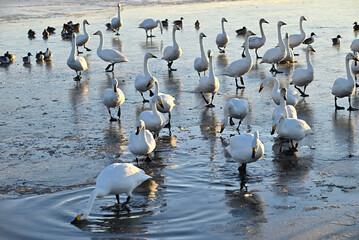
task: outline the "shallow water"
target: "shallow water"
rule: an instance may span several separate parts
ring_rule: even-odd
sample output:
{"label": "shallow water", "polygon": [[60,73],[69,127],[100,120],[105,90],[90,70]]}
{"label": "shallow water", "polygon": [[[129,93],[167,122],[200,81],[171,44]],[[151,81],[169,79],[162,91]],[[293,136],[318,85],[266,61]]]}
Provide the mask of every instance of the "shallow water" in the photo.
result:
{"label": "shallow water", "polygon": [[[335,111],[331,89],[334,79],[345,76],[344,58],[355,35],[352,31],[352,24],[357,16],[352,6],[355,1],[310,2],[294,3],[290,1],[245,1],[167,6],[128,7],[122,13],[124,24],[119,37],[106,30],[104,25],[117,11],[111,7],[89,13],[80,12],[72,15],[54,16],[38,20],[34,23],[33,19],[11,23],[1,22],[0,51],[9,50],[17,55],[15,64],[0,67],[0,127],[2,138],[0,145],[0,233],[7,239],[131,238],[226,239],[250,238],[255,239],[305,239],[358,237],[359,233],[356,227],[358,209],[358,174],[357,140],[358,112]],[[270,86],[258,93],[260,79],[269,76],[270,65],[256,63],[244,78],[246,89],[236,92],[234,79],[221,75],[227,65],[240,57],[243,38],[235,36],[235,30],[244,25],[258,33],[258,21],[262,16],[271,23],[263,27],[267,35],[267,42],[260,54],[277,43],[276,22],[281,19],[287,23],[282,32],[298,32],[298,18],[304,14],[308,21],[303,24],[307,34],[313,31],[318,35],[313,45],[316,51],[311,57],[317,79],[307,87],[308,97],[297,105],[298,116],[312,127],[315,133],[299,143],[299,152],[292,156],[279,152],[278,142],[270,135],[272,110],[275,106],[270,97]],[[143,71],[143,56],[148,50],[160,58],[149,60],[149,67],[160,83],[160,91],[174,95],[177,103],[173,111],[171,135],[167,128],[161,132],[152,164],[141,163],[141,167],[154,178],[142,184],[134,193],[130,213],[107,207],[115,204],[114,196],[96,200],[89,219],[78,226],[69,224],[77,212],[85,206],[96,177],[103,168],[114,162],[134,162],[134,157],[127,150],[128,137],[135,128],[134,123],[140,113],[150,106],[142,104],[140,95],[133,88],[135,76]],[[103,91],[111,86],[112,74],[103,72],[107,64],[97,57],[96,51],[99,41],[98,36],[92,36],[88,47],[93,50],[84,54],[90,67],[79,84],[71,80],[76,74],[65,65],[70,49],[70,42],[61,39],[59,34],[62,24],[70,20],[80,22],[85,18],[90,22],[89,33],[102,29],[105,35],[105,47],[120,49],[131,62],[116,65],[114,74],[126,96],[120,123],[109,123],[107,110],[102,103]],[[247,99],[251,111],[241,126],[241,132],[258,130],[266,150],[263,160],[248,165],[247,193],[241,189],[241,180],[238,175],[238,165],[224,149],[236,127],[229,127],[219,135],[219,124],[223,116],[222,106],[233,97]],[[208,36],[204,39],[205,49],[213,49],[215,73],[219,77],[221,86],[214,100],[215,108],[207,109],[197,89],[198,76],[193,67],[193,61],[199,54],[198,34],[202,31]],[[146,41],[144,30],[136,28],[142,19],[149,17],[174,20],[182,16],[185,20],[183,29],[176,34],[183,53],[181,59],[173,63],[178,72],[168,73],[166,63],[160,59],[163,48],[171,43],[171,29],[161,35],[158,29],[154,30],[155,38]],[[220,32],[220,19],[223,15],[227,18],[226,29],[232,39],[225,54],[218,54],[214,41],[216,34]],[[53,61],[23,66],[21,57],[29,51],[34,53],[47,48],[54,52]],[[299,54],[296,64],[279,66],[285,73],[276,75],[283,86],[289,87],[289,79],[295,68],[305,66],[304,46],[295,49]],[[57,27],[57,32],[45,41],[39,36],[32,40],[27,39],[27,30],[32,27],[39,35],[48,25]],[[330,38],[339,34],[343,37],[340,47],[332,47]],[[198,18],[202,24],[199,32],[194,28],[194,23]],[[359,105],[357,91],[352,100],[354,107]],[[340,99],[339,104],[347,107],[347,99]],[[47,15],[52,7],[48,5],[44,8]]]}

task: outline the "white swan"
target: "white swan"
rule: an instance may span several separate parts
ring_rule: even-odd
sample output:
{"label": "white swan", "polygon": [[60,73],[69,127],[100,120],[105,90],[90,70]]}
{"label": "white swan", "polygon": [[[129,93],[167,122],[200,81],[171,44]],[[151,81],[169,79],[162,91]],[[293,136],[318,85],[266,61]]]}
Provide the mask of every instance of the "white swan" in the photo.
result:
{"label": "white swan", "polygon": [[87,62],[86,62],[85,58],[80,56],[76,56],[75,52],[76,42],[76,33],[73,33],[72,36],[72,48],[70,54],[70,55],[67,61],[67,65],[72,69],[76,71],[77,76],[73,79],[76,81],[80,81],[81,79],[81,75],[82,71],[86,71],[88,68]]}
{"label": "white swan", "polygon": [[44,54],[45,60],[50,61],[53,56],[52,50],[51,52],[49,49],[50,48],[47,48]]}
{"label": "white swan", "polygon": [[282,61],[285,57],[286,56],[286,52],[285,48],[284,43],[281,36],[281,27],[288,24],[281,21],[280,20],[277,24],[277,31],[278,37],[279,47],[272,48],[267,50],[262,58],[262,61],[259,63],[267,63],[272,64],[272,68],[269,70],[272,72],[278,73],[282,73],[275,68],[275,64],[277,64],[278,67],[278,63]]}
{"label": "white swan", "polygon": [[[265,85],[266,85],[270,82],[273,81],[274,83],[273,89],[271,95],[273,102],[278,105],[280,104],[281,94],[279,88],[279,82],[277,78],[273,77],[267,77],[261,81],[259,92],[261,92]],[[285,102],[289,105],[296,106],[299,100],[300,96],[298,91],[297,90],[287,89],[286,91],[286,95],[287,101]]]}
{"label": "white swan", "polygon": [[[103,49],[103,45],[104,39],[103,34],[101,30],[100,30],[93,34],[95,35],[99,35],[100,37],[100,41],[99,46],[97,50],[97,54],[103,61],[110,62],[110,64],[105,68],[106,72],[113,72],[114,70],[114,66],[116,63],[129,62],[129,61],[124,54],[123,55],[120,51],[112,49]],[[110,71],[109,69],[112,65],[112,69]]]}
{"label": "white swan", "polygon": [[[161,33],[161,34],[163,33],[163,29],[162,22],[159,20],[149,19],[145,19],[140,23],[139,28],[145,29],[147,38],[148,37],[156,37],[152,35],[152,31],[155,28],[159,25]],[[150,33],[151,35],[147,35],[149,29],[150,31]]]}
{"label": "white swan", "polygon": [[128,147],[130,152],[134,155],[135,155],[137,163],[138,163],[138,155],[145,155],[147,156],[146,161],[151,161],[150,157],[149,156],[153,151],[156,147],[156,142],[153,136],[149,130],[146,130],[145,122],[141,120],[140,119],[137,123],[136,131],[131,133],[130,138],[129,146]]}
{"label": "white swan", "polygon": [[220,132],[221,134],[224,130],[225,128],[229,123],[232,127],[234,125],[233,118],[238,119],[239,119],[238,127],[236,129],[240,134],[239,128],[243,120],[247,115],[249,111],[249,109],[247,101],[243,99],[232,98],[231,100],[227,102],[224,106],[224,117],[222,121],[221,122],[221,128]]}
{"label": "white swan", "polygon": [[[220,52],[221,53],[225,53],[225,49],[227,45],[229,42],[229,37],[225,31],[224,26],[224,22],[229,22],[225,19],[227,18],[222,17],[224,18],[221,19],[222,33],[218,34],[216,38],[216,43],[218,48]],[[224,49],[221,49],[222,48]]]}
{"label": "white swan", "polygon": [[123,24],[123,22],[121,16],[121,7],[120,2],[117,7],[118,7],[118,15],[117,17],[113,17],[111,20],[111,28],[114,30],[116,30],[116,35],[119,35],[119,30]]}
{"label": "white swan", "polygon": [[246,174],[246,167],[247,163],[251,163],[257,161],[263,157],[264,153],[264,145],[260,140],[258,130],[254,134],[250,133],[243,134],[236,136],[232,137],[230,140],[229,146],[226,147],[226,150],[230,153],[231,157],[240,163],[242,165],[238,169],[241,175]]}
{"label": "white swan", "polygon": [[305,17],[303,16],[301,16],[299,20],[299,22],[300,34],[293,34],[289,35],[289,46],[292,50],[295,47],[299,46],[304,40],[306,35],[305,34],[304,30],[302,25],[303,21],[307,21]]}
{"label": "white swan", "polygon": [[117,203],[120,204],[119,198],[119,194],[124,193],[128,196],[126,202],[121,206],[126,207],[130,200],[132,195],[132,191],[139,185],[143,182],[152,177],[144,173],[144,171],[130,163],[113,163],[105,168],[98,176],[96,180],[96,187],[91,193],[86,207],[78,213],[75,219],[70,223],[74,224],[78,223],[88,217],[92,209],[94,202],[95,198],[102,198],[108,195],[112,194],[116,195]]}
{"label": "white swan", "polygon": [[294,54],[293,50],[289,47],[289,34],[287,33],[285,34],[284,43],[286,51],[286,55],[284,59],[280,61],[282,62],[286,62],[293,63],[294,61]]}
{"label": "white swan", "polygon": [[154,133],[154,136],[158,136],[160,131],[164,126],[165,124],[165,120],[162,114],[158,111],[156,101],[163,109],[164,107],[162,101],[160,97],[155,95],[151,98],[150,102],[151,110],[149,111],[143,111],[139,116],[139,120],[143,120],[145,123],[146,128],[150,131]]}
{"label": "white swan", "polygon": [[332,93],[335,97],[335,106],[336,110],[341,110],[345,108],[337,105],[337,98],[339,98],[348,97],[349,105],[348,111],[353,111],[358,110],[357,108],[353,108],[351,105],[351,96],[354,92],[355,88],[354,89],[355,84],[354,80],[350,72],[349,61],[352,60],[359,61],[352,53],[348,53],[346,56],[345,60],[346,68],[347,78],[340,78],[336,79],[332,87]]}
{"label": "white swan", "polygon": [[354,52],[359,52],[359,39],[354,39],[352,42],[350,47],[354,54]]}
{"label": "white swan", "polygon": [[[307,68],[302,68],[296,69],[293,73],[292,77],[292,81],[290,83],[292,86],[294,83],[295,88],[300,92],[302,97],[308,97],[309,95],[305,93],[306,88],[314,79],[314,71],[310,61],[309,52],[311,51],[315,52],[315,51],[311,45],[306,46],[306,56]],[[298,86],[300,87],[304,87],[304,90],[299,89]]]}
{"label": "white swan", "polygon": [[173,42],[173,46],[167,46],[164,50],[162,59],[166,60],[168,63],[168,69],[171,71],[176,71],[176,69],[172,69],[171,67],[173,63],[173,61],[178,59],[181,57],[182,53],[182,51],[176,40],[176,33],[175,35],[176,30],[180,30],[180,28],[176,25],[174,25],[173,28],[172,36]]}
{"label": "white swan", "polygon": [[169,94],[161,93],[159,89],[159,84],[156,78],[153,79],[149,81],[151,82],[148,84],[152,84],[153,81],[155,90],[154,91],[154,95],[158,95],[161,98],[162,102],[162,107],[157,101],[156,103],[158,111],[162,113],[168,113],[169,120],[167,124],[163,127],[167,127],[170,128],[171,126],[171,112],[173,108],[175,105],[174,100],[175,102],[175,98]]}
{"label": "white swan", "polygon": [[154,81],[150,83],[148,82],[151,80],[156,80],[156,78],[152,76],[151,72],[149,71],[148,64],[148,60],[151,58],[157,58],[156,56],[149,52],[145,54],[144,59],[144,74],[140,74],[136,76],[135,83],[135,89],[140,92],[141,95],[143,99],[143,103],[148,102],[150,102],[144,98],[143,93],[143,92],[150,91],[150,96],[154,95],[153,94],[150,89],[154,86]]}
{"label": "white swan", "polygon": [[[359,73],[359,65],[355,60],[351,65],[351,70],[355,78],[356,83],[356,87],[359,87],[358,83],[357,82],[357,76]],[[358,57],[357,52],[354,53],[354,54],[357,59]]]}
{"label": "white swan", "polygon": [[209,68],[209,61],[207,56],[205,53],[203,43],[203,37],[208,37],[203,33],[201,32],[199,35],[199,39],[200,47],[201,57],[197,57],[194,61],[194,68],[198,73],[199,77],[201,77],[200,74],[200,72],[204,72],[205,75],[205,70],[206,72]]}
{"label": "white swan", "polygon": [[[243,78],[242,76],[250,71],[252,67],[252,59],[249,52],[248,47],[248,40],[250,36],[255,35],[252,31],[248,30],[246,31],[245,38],[244,48],[245,50],[245,57],[240,59],[233,62],[228,66],[223,74],[227,76],[234,77],[236,82],[236,87],[239,88],[245,88]],[[242,86],[238,86],[238,81],[237,79],[239,76]]]}
{"label": "white swan", "polygon": [[[32,55],[29,51],[27,55],[28,56],[23,57],[23,63],[26,64],[31,64],[32,63],[32,59],[31,58]],[[9,62],[11,61],[6,57],[4,57],[8,59],[8,63]]]}
{"label": "white swan", "polygon": [[260,58],[257,53],[257,50],[262,47],[265,43],[266,41],[266,37],[263,30],[263,23],[268,23],[269,22],[262,18],[263,19],[260,19],[259,23],[261,35],[260,37],[252,37],[250,38],[248,43],[249,49],[255,49],[255,52],[257,59]]}
{"label": "white swan", "polygon": [[[110,121],[116,121],[120,119],[121,113],[121,106],[125,100],[125,97],[121,89],[117,88],[118,84],[118,80],[115,78],[113,78],[112,82],[113,88],[105,90],[103,100],[104,105],[108,108],[108,111],[110,115]],[[117,119],[112,116],[110,108],[115,108],[118,107],[118,114],[117,112],[118,119]]]}
{"label": "white swan", "polygon": [[[215,76],[213,66],[213,54],[211,50],[208,50],[209,66],[209,76],[207,76],[203,75],[200,79],[199,84],[199,90],[201,93],[203,98],[207,104],[206,107],[215,107],[215,105],[213,105],[213,101],[214,97],[220,86],[218,78]],[[205,98],[204,93],[212,93],[211,103]]]}
{"label": "white swan", "polygon": [[84,46],[84,47],[87,51],[91,51],[91,49],[87,48],[86,45],[89,41],[90,40],[90,36],[87,30],[86,25],[89,25],[88,21],[86,19],[84,20],[83,21],[83,28],[84,34],[77,35],[76,42],[77,50],[78,54],[82,53],[84,52],[80,52],[78,49],[79,46]]}

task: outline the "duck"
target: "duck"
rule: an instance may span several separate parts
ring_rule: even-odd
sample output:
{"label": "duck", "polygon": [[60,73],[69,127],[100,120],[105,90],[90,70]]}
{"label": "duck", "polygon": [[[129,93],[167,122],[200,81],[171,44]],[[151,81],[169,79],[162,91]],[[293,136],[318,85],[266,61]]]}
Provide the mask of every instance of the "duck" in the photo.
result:
{"label": "duck", "polygon": [[31,29],[29,29],[28,32],[28,37],[31,38],[35,38],[36,33],[34,33],[36,32]]}
{"label": "duck", "polygon": [[[255,35],[252,31],[248,30],[245,36],[245,41],[244,45],[245,53],[245,58],[242,58],[231,63],[230,64],[226,69],[223,75],[229,76],[235,78],[236,86],[237,90],[239,88],[245,88],[243,79],[243,75],[244,75],[250,71],[252,67],[252,59],[249,52],[248,47],[248,40],[250,36]],[[242,86],[238,85],[238,78],[239,76]]]}
{"label": "duck", "polygon": [[243,176],[246,174],[246,166],[248,163],[252,163],[257,161],[261,159],[264,155],[265,150],[264,145],[259,138],[259,132],[255,131],[254,133],[247,133],[235,136],[230,139],[229,145],[225,149],[228,151],[232,158],[239,162],[242,165],[238,169],[240,175]]}
{"label": "duck", "polygon": [[[146,100],[143,95],[143,92],[150,91],[150,96],[153,96],[153,92],[151,92],[151,88],[152,89],[154,85],[154,81],[156,81],[156,78],[153,76],[152,75],[148,67],[148,60],[151,58],[157,58],[156,56],[151,53],[147,52],[144,57],[144,74],[139,74],[136,76],[135,83],[135,89],[140,92],[141,95],[143,100],[143,103],[149,102],[149,100]],[[153,80],[153,82],[149,83],[150,80]]]}
{"label": "duck", "polygon": [[82,71],[86,71],[88,69],[88,65],[85,59],[86,58],[84,58],[80,56],[76,56],[75,52],[76,42],[76,33],[72,33],[72,48],[70,54],[70,55],[67,61],[67,65],[72,69],[75,70],[77,75],[74,78],[75,81],[80,81],[82,77],[81,76]]}
{"label": "duck", "polygon": [[156,147],[156,142],[153,136],[150,131],[146,129],[146,126],[144,121],[143,120],[139,120],[136,127],[136,131],[132,132],[130,136],[130,140],[128,148],[131,153],[136,156],[136,159],[137,163],[139,162],[138,157],[139,155],[143,155],[147,156],[145,161],[149,162],[151,161],[150,154],[151,153],[153,152]]}
{"label": "duck", "polygon": [[163,27],[168,27],[168,20],[166,17],[166,19],[161,21]]}
{"label": "duck", "polygon": [[9,58],[10,57],[8,57],[4,55],[5,56],[0,56],[0,64],[9,64],[11,62]]}
{"label": "duck", "polygon": [[333,46],[334,45],[339,45],[340,43],[340,38],[343,38],[339,35],[338,34],[336,38],[331,38]]}
{"label": "duck", "polygon": [[10,62],[14,62],[16,57],[14,54],[12,54],[8,51],[4,54],[5,55],[3,56],[8,58]]}
{"label": "duck", "polygon": [[307,44],[312,44],[314,41],[314,36],[315,36],[317,35],[313,32],[312,32],[310,37],[304,40],[303,43],[304,44],[309,45]]}
{"label": "duck", "polygon": [[32,60],[31,57],[32,55],[29,51],[27,55],[28,56],[23,57],[23,63],[26,64],[31,64]]}
{"label": "duck", "polygon": [[44,59],[48,61],[50,61],[53,55],[52,51],[49,50],[49,48],[47,48],[44,54]]}
{"label": "duck", "polygon": [[79,46],[83,46],[87,51],[91,51],[91,49],[87,48],[86,45],[89,41],[90,40],[90,36],[87,30],[86,25],[89,25],[88,21],[86,20],[87,19],[83,20],[83,30],[84,34],[77,35],[76,42],[77,49],[77,53],[80,54],[84,52],[80,52],[78,49]]}
{"label": "duck", "polygon": [[116,30],[116,35],[119,35],[119,30],[123,24],[123,22],[121,16],[121,5],[119,2],[117,6],[118,8],[118,15],[117,17],[113,17],[111,20],[111,28],[114,30]]}
{"label": "duck", "polygon": [[[290,84],[293,85],[300,92],[302,97],[307,97],[310,95],[306,94],[305,95],[306,88],[314,79],[314,72],[313,67],[310,61],[309,53],[310,51],[315,52],[314,48],[310,45],[309,44],[306,48],[306,56],[307,68],[299,68],[294,71],[292,77]],[[304,90],[299,89],[298,87],[304,87]]]}
{"label": "duck", "polygon": [[353,29],[354,31],[358,31],[359,29],[359,24],[358,26],[357,22],[352,23],[354,24]]}
{"label": "duck", "polygon": [[266,37],[263,30],[263,23],[265,23],[269,24],[270,23],[263,18],[261,20],[260,18],[259,24],[261,35],[260,37],[252,37],[249,39],[248,46],[249,49],[255,49],[256,59],[262,58],[263,57],[259,57],[257,52],[260,47],[264,46],[264,45],[266,41]]}
{"label": "duck", "polygon": [[294,60],[294,54],[293,50],[289,47],[289,34],[287,33],[285,34],[284,43],[286,51],[286,55],[284,59],[281,60],[281,63],[290,62],[288,63],[292,63],[296,62]]}
{"label": "duck", "polygon": [[[103,61],[110,62],[110,64],[106,67],[105,71],[108,72],[113,72],[114,70],[114,66],[116,63],[129,62],[129,61],[124,54],[117,50],[111,49],[103,49],[103,45],[104,39],[103,32],[100,30],[99,30],[93,34],[96,35],[100,36],[100,42],[97,50],[97,54]],[[110,71],[110,67],[112,66],[112,68]]]}
{"label": "duck", "polygon": [[227,102],[224,106],[224,116],[222,121],[221,122],[221,128],[220,132],[221,134],[224,130],[225,128],[229,123],[231,126],[235,125],[233,118],[238,119],[240,120],[236,129],[239,134],[240,134],[240,126],[243,120],[248,114],[249,111],[248,102],[243,99],[233,98]]}
{"label": "duck", "polygon": [[176,25],[182,26],[183,24],[183,19],[185,18],[181,17],[179,20],[175,20],[173,23]]}
{"label": "duck", "polygon": [[42,35],[43,35],[43,39],[48,39],[49,37],[49,33],[46,28],[45,30],[44,28]]}
{"label": "duck", "polygon": [[196,20],[195,24],[194,24],[196,29],[199,29],[200,28],[200,24],[199,20]]}
{"label": "duck", "polygon": [[49,33],[50,34],[54,34],[56,29],[56,28],[49,26],[48,25],[47,30]]}
{"label": "duck", "polygon": [[[270,82],[274,82],[274,84],[271,95],[272,99],[275,104],[280,105],[280,100],[282,95],[279,88],[279,82],[277,78],[273,77],[268,77],[262,80],[261,81],[259,92],[260,92],[263,90],[264,86],[268,84]],[[300,96],[298,91],[296,90],[290,89],[286,89],[286,103],[289,105],[296,106],[299,101]]]}
{"label": "duck", "polygon": [[[213,67],[213,52],[210,50],[208,50],[209,66],[209,76],[207,76],[203,75],[200,79],[198,88],[201,93],[202,96],[207,105],[205,106],[208,107],[215,107],[215,105],[213,105],[213,101],[214,97],[220,86],[218,78],[215,75]],[[212,93],[211,103],[205,98],[204,93]]]}
{"label": "duck", "polygon": [[91,193],[86,207],[78,213],[74,220],[70,223],[77,224],[86,219],[87,219],[92,209],[94,202],[96,198],[102,198],[108,195],[112,194],[116,195],[117,203],[120,204],[120,200],[119,195],[123,193],[127,194],[127,200],[122,205],[122,207],[126,207],[127,204],[129,204],[132,194],[133,190],[142,183],[152,177],[148,175],[141,169],[135,166],[131,163],[114,163],[104,168],[101,172],[96,179],[96,184],[95,188]]}
{"label": "duck", "polygon": [[289,46],[293,51],[293,48],[299,46],[304,40],[306,35],[303,29],[303,21],[307,21],[307,19],[303,16],[301,16],[299,20],[299,24],[300,34],[293,34],[289,35]]}
{"label": "duck", "polygon": [[[103,104],[107,107],[110,117],[110,122],[114,121],[118,121],[120,120],[121,112],[121,106],[124,102],[125,101],[125,97],[124,94],[121,89],[117,87],[118,85],[118,80],[115,78],[113,78],[112,83],[113,88],[106,89],[104,93],[103,102]],[[111,108],[115,108],[118,107],[118,114],[117,112],[118,119],[114,118],[111,113]]]}
{"label": "duck", "polygon": [[45,57],[43,52],[41,50],[38,54],[37,52],[35,56],[36,60],[37,61],[43,61]]}
{"label": "duck", "polygon": [[152,84],[152,80],[154,83],[154,95],[158,95],[161,99],[162,103],[162,107],[157,101],[156,103],[158,111],[162,113],[168,113],[168,116],[169,120],[167,124],[165,124],[164,128],[170,128],[171,126],[171,114],[172,110],[175,105],[174,100],[175,102],[175,98],[169,94],[161,93],[159,89],[159,84],[157,80],[158,79],[151,79],[149,84]]}
{"label": "duck", "polygon": [[277,124],[273,126],[273,128],[272,132],[276,131],[279,137],[283,139],[289,140],[291,144],[291,146],[290,150],[293,151],[297,151],[298,143],[294,144],[294,142],[292,141],[298,142],[305,138],[307,136],[311,134],[313,134],[313,130],[311,128],[304,120],[300,119],[291,118],[287,118],[284,116],[280,116],[280,117]]}
{"label": "duck", "polygon": [[66,24],[71,27],[72,32],[79,33],[81,28],[80,23],[76,23],[75,25],[72,21],[70,21]]}
{"label": "duck", "polygon": [[[163,26],[161,21],[160,20],[156,20],[149,18],[150,19],[146,19],[141,22],[138,28],[140,28],[145,29],[146,33],[146,37],[148,38],[150,37],[154,37],[156,36],[152,35],[152,30],[158,26],[160,27],[161,35],[163,32]],[[149,29],[150,31],[150,35],[147,34],[148,32]]]}
{"label": "duck", "polygon": [[172,66],[174,60],[176,60],[180,58],[182,54],[182,51],[176,40],[176,30],[180,30],[181,29],[177,26],[179,25],[174,25],[173,28],[172,36],[173,42],[173,46],[169,46],[165,47],[164,52],[163,50],[163,55],[162,59],[166,60],[168,64],[167,64],[169,71],[175,71],[178,69],[174,69],[170,66]]}
{"label": "duck", "polygon": [[164,107],[160,96],[156,95],[155,95],[151,98],[150,102],[151,110],[143,111],[139,116],[139,120],[143,120],[145,123],[146,128],[154,134],[154,137],[158,137],[159,133],[164,126],[165,124],[165,120],[162,114],[158,111],[156,101],[163,109]]}
{"label": "duck", "polygon": [[351,106],[351,95],[354,93],[355,89],[355,83],[350,71],[349,62],[350,60],[359,61],[358,58],[356,58],[354,54],[350,53],[349,52],[346,56],[345,60],[346,68],[347,78],[339,78],[335,80],[333,85],[332,88],[332,94],[334,95],[335,105],[335,109],[338,110],[343,110],[344,108],[337,105],[337,98],[339,98],[348,97],[349,105],[348,111],[354,111],[358,110],[358,109]]}
{"label": "duck", "polygon": [[247,31],[247,29],[244,25],[242,28],[238,29],[235,31],[237,34],[238,35],[245,35]]}
{"label": "duck", "polygon": [[[359,66],[357,62],[355,60],[351,65],[351,70],[354,76],[356,84],[356,87],[359,87],[358,83],[357,82],[357,76],[359,73]],[[356,51],[354,54],[354,55],[357,59],[358,57],[358,55]]]}
{"label": "duck", "polygon": [[224,26],[224,22],[229,22],[225,19],[227,18],[222,17],[224,18],[221,19],[222,33],[218,34],[216,38],[216,44],[218,48],[220,53],[225,53],[225,49],[229,42],[229,37],[226,32]]}
{"label": "duck", "polygon": [[197,72],[199,76],[200,77],[201,77],[200,72],[204,72],[205,75],[205,73],[209,68],[209,60],[204,50],[203,39],[205,37],[207,37],[202,31],[199,35],[199,39],[200,47],[201,57],[197,57],[194,61],[194,68]]}
{"label": "duck", "polygon": [[[284,43],[281,36],[281,27],[288,24],[282,21],[278,21],[277,25],[277,29],[278,37],[279,47],[272,48],[267,50],[264,55],[263,54],[262,61],[259,63],[267,63],[272,64],[272,69],[271,67],[270,72],[274,72],[275,74],[279,73],[283,73],[275,68],[275,64],[277,64],[278,67],[278,63],[282,61],[286,56],[286,52],[285,48]],[[290,40],[289,38],[289,42],[290,44]]]}
{"label": "duck", "polygon": [[350,47],[354,54],[354,52],[359,52],[359,39],[354,39],[352,42]]}

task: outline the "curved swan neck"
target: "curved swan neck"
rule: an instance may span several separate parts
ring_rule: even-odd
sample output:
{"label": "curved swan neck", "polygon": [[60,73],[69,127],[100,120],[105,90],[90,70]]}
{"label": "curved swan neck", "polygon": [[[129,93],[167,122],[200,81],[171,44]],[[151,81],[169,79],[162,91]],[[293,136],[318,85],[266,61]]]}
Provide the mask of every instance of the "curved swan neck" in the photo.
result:
{"label": "curved swan neck", "polygon": [[260,24],[260,28],[261,38],[265,38],[264,39],[266,38],[264,33],[263,26],[263,22],[260,22],[259,26]]}
{"label": "curved swan neck", "polygon": [[147,142],[146,134],[144,133],[146,133],[146,129],[145,126],[142,126],[140,131],[139,136],[141,137]]}
{"label": "curved swan neck", "polygon": [[225,125],[228,125],[229,117],[229,109],[232,104],[229,102],[227,102],[224,107],[224,113]]}
{"label": "curved swan neck", "polygon": [[303,24],[303,19],[301,18],[299,22],[299,26],[301,34],[301,35],[305,34],[304,30],[303,29],[302,22]]}
{"label": "curved swan neck", "polygon": [[119,20],[121,17],[121,13],[119,12],[121,12],[121,8],[119,4],[118,9],[118,16]]}
{"label": "curved swan neck", "polygon": [[87,31],[86,23],[84,22],[83,23],[84,34],[88,36],[89,36],[88,32]]}
{"label": "curved swan neck", "polygon": [[249,39],[249,35],[246,35],[244,47],[245,49],[245,55],[246,55],[245,59],[250,59],[251,61],[251,57],[249,52],[248,43]]}
{"label": "curved swan neck", "polygon": [[97,196],[97,191],[95,188],[91,193],[86,207],[82,210],[84,220],[85,219],[86,219],[90,213],[92,209],[94,202],[94,201]]}
{"label": "curved swan neck", "polygon": [[226,34],[224,27],[224,21],[221,22],[222,28],[222,33],[225,34]]}
{"label": "curved swan neck", "polygon": [[158,95],[159,93],[159,84],[157,80],[155,82],[155,91],[154,89],[155,93],[153,94]]}
{"label": "curved swan neck", "polygon": [[100,42],[98,48],[97,52],[98,51],[103,49],[103,45],[104,39],[103,34],[101,31],[99,34],[100,38]]}
{"label": "curved swan neck", "polygon": [[273,94],[277,93],[278,91],[279,93],[279,82],[276,78],[273,78],[269,80],[274,82],[273,90]]}
{"label": "curved swan neck", "polygon": [[157,109],[157,105],[155,101],[157,101],[152,98],[151,103],[151,109],[153,113],[154,114],[158,116],[159,116],[159,113]]}
{"label": "curved swan neck", "polygon": [[149,57],[145,56],[144,61],[144,72],[145,76],[152,76],[150,72],[148,67],[148,63]]}

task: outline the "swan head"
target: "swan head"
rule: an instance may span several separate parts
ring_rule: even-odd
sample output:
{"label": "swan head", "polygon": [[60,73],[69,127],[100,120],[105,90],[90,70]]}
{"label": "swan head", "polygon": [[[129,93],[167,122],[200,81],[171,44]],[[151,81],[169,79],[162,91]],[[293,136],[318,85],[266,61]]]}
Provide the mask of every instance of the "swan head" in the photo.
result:
{"label": "swan head", "polygon": [[263,18],[260,19],[260,25],[261,23],[265,23],[269,24],[270,23]]}
{"label": "swan head", "polygon": [[145,128],[145,122],[143,120],[139,120],[137,123],[136,128],[136,133],[134,134],[138,135],[141,130],[141,129]]}
{"label": "swan head", "polygon": [[246,38],[250,36],[257,35],[250,30],[247,30],[246,35],[245,33],[245,38]]}
{"label": "swan head", "polygon": [[272,77],[268,77],[262,80],[261,79],[261,83],[259,91],[260,93],[264,87],[264,84],[265,86],[268,82],[272,81],[276,82],[274,81],[278,81],[276,78],[271,76]]}
{"label": "swan head", "polygon": [[229,22],[226,20],[227,19],[223,17],[221,20],[222,24],[224,22]]}
{"label": "swan head", "polygon": [[101,30],[99,30],[92,35],[101,35],[99,36],[103,35]]}
{"label": "swan head", "polygon": [[119,8],[121,8],[121,4],[119,2],[117,6]]}
{"label": "swan head", "polygon": [[257,151],[259,138],[259,133],[260,132],[256,131],[255,130],[253,139],[252,144],[252,158],[255,158],[255,155]]}
{"label": "swan head", "polygon": [[349,60],[359,61],[357,57],[352,53],[348,53],[346,57],[346,60],[350,61]]}
{"label": "swan head", "polygon": [[113,78],[112,83],[114,90],[114,92],[117,92],[118,80],[115,78]]}
{"label": "swan head", "polygon": [[180,30],[180,27],[178,25],[174,25],[173,27],[173,31]]}
{"label": "swan head", "polygon": [[202,31],[199,36],[201,37],[199,38],[207,37]]}
{"label": "swan head", "polygon": [[280,27],[288,24],[286,24],[286,23],[282,21],[278,21],[277,26]]}
{"label": "swan head", "polygon": [[163,108],[164,108],[163,103],[163,102],[160,96],[156,95],[154,96],[153,96],[151,100],[152,100],[153,103],[156,103],[157,102],[160,107]]}
{"label": "swan head", "polygon": [[147,59],[152,58],[156,58],[158,57],[153,54],[148,52],[145,54],[145,58]]}
{"label": "swan head", "polygon": [[85,19],[83,22],[83,24],[85,24],[90,25],[88,21]]}
{"label": "swan head", "polygon": [[225,116],[221,122],[220,129],[221,127],[220,132],[221,133],[222,133],[227,125],[228,125],[228,116]]}
{"label": "swan head", "polygon": [[307,46],[307,51],[310,52],[308,51],[316,52],[312,46],[310,45]]}
{"label": "swan head", "polygon": [[208,57],[211,58],[213,57],[213,53],[212,50],[208,50]]}
{"label": "swan head", "polygon": [[307,19],[303,16],[301,16],[300,19],[300,21],[307,21]]}
{"label": "swan head", "polygon": [[147,88],[152,84],[155,82],[155,78],[151,77],[150,78],[150,79],[147,84],[146,87]]}
{"label": "swan head", "polygon": [[280,96],[282,96],[284,100],[287,100],[287,92],[286,88],[281,88],[280,92]]}

